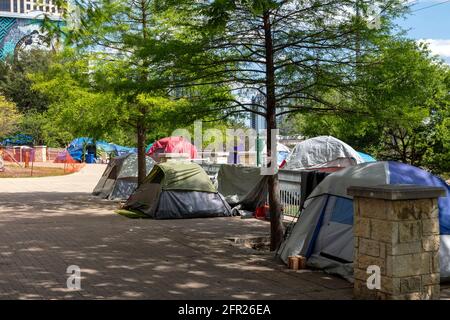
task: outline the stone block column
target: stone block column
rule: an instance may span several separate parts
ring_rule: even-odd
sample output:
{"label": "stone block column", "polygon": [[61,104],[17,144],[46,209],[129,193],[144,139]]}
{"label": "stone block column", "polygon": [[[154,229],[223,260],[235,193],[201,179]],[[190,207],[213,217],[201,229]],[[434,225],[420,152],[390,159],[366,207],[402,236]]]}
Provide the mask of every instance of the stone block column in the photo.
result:
{"label": "stone block column", "polygon": [[348,194],[354,197],[354,298],[359,299],[385,299],[389,300],[430,299],[440,299],[440,277],[439,248],[440,244],[438,208],[437,201],[440,196],[445,196],[445,190],[440,188],[406,185],[384,185],[375,187],[352,187],[348,188]]}

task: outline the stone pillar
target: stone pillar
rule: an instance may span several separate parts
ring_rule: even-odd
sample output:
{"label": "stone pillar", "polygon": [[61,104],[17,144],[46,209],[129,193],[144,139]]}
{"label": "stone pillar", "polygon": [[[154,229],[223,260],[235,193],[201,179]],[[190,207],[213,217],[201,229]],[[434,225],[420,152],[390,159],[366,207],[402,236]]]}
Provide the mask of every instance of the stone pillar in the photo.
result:
{"label": "stone pillar", "polygon": [[[352,187],[348,188],[348,194],[354,197],[354,293],[355,299],[387,299],[391,300],[422,299],[440,299],[440,278],[439,247],[440,243],[438,209],[437,201],[439,196],[445,196],[445,190],[440,188],[408,185],[384,185],[375,187]],[[377,281],[377,267],[380,271],[379,283]]]}
{"label": "stone pillar", "polygon": [[47,154],[46,150],[46,146],[34,146],[35,154],[34,162],[45,162],[47,161],[47,157],[46,156]]}

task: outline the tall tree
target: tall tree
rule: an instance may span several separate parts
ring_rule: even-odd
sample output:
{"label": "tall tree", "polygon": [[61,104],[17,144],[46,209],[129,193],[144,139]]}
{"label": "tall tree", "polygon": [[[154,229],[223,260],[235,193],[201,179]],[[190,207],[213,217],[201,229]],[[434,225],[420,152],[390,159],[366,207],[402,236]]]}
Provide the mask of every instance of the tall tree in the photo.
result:
{"label": "tall tree", "polygon": [[[152,110],[155,106],[149,97],[160,99],[169,99],[169,94],[165,82],[161,80],[162,67],[155,52],[143,55],[141,51],[142,46],[152,44],[156,49],[163,41],[164,33],[158,20],[154,0],[122,0],[114,1],[106,0],[94,1],[76,1],[79,14],[80,28],[69,30],[66,37],[72,45],[76,45],[79,54],[84,54],[89,61],[89,68],[90,84],[99,92],[112,92],[121,97],[121,101],[126,104],[127,115],[122,123],[132,124],[135,130],[138,152],[138,183],[142,183],[146,175],[145,157],[146,135],[151,123],[151,116]],[[142,95],[146,95],[148,99],[141,99]]]}
{"label": "tall tree", "polygon": [[[307,136],[331,134],[362,150],[372,153],[380,160],[395,160],[429,169],[436,173],[450,172],[450,167],[444,159],[450,158],[450,149],[445,148],[448,138],[449,106],[449,68],[438,59],[424,46],[410,40],[400,39],[389,39],[380,44],[381,51],[366,58],[373,61],[372,67],[361,71],[359,81],[364,84],[365,90],[359,93],[358,100],[346,101],[349,105],[356,105],[361,114],[300,114],[289,120],[294,128],[294,132],[301,132]],[[343,96],[335,95],[333,99],[343,99]]]}
{"label": "tall tree", "polygon": [[[277,128],[277,120],[287,114],[304,111],[354,112],[348,106],[326,98],[326,93],[332,90],[348,97],[357,91],[356,72],[358,68],[364,68],[364,55],[378,49],[371,39],[388,35],[391,29],[390,18],[402,12],[401,1],[332,0],[328,1],[272,0],[232,0],[194,1],[185,0],[170,2],[171,7],[192,16],[177,23],[178,30],[184,30],[192,42],[176,55],[181,74],[188,69],[187,76],[181,80],[179,86],[198,86],[206,84],[229,84],[228,90],[233,94],[233,98],[227,97],[227,105],[223,107],[227,115],[245,112],[255,113],[265,118],[267,125],[267,148],[268,156],[274,155],[276,146],[271,145],[273,130]],[[274,251],[282,241],[283,229],[277,174],[269,177],[269,199],[271,222],[271,247]],[[370,5],[381,5],[383,13],[380,25],[375,28],[360,16],[355,15],[355,7],[361,12],[367,11]],[[195,111],[206,114],[217,107],[212,103],[207,109]],[[262,99],[250,99],[253,97],[262,97]],[[215,102],[224,102],[219,98]]]}
{"label": "tall tree", "polygon": [[7,100],[2,96],[0,94],[0,137],[5,137],[16,130],[21,117],[21,115],[18,111],[14,103]]}
{"label": "tall tree", "polygon": [[54,53],[50,51],[38,50],[32,50],[21,54],[21,59],[17,59],[9,58],[4,61],[0,61],[0,92],[11,101],[15,103],[20,112],[43,112],[47,109],[48,101],[44,95],[32,89],[32,83],[28,76],[29,73],[42,72],[46,72],[49,65],[52,60]]}

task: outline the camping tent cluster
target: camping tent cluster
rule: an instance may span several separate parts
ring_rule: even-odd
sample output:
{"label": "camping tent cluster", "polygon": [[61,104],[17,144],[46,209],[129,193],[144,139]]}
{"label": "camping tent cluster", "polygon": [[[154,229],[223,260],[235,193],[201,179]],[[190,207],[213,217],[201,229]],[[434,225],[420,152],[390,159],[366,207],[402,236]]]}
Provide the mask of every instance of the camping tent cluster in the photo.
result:
{"label": "camping tent cluster", "polygon": [[[154,218],[170,218],[220,216],[226,216],[230,214],[230,208],[234,207],[252,212],[258,208],[265,205],[267,201],[267,176],[262,175],[259,167],[245,167],[237,165],[221,165],[218,175],[218,191],[211,183],[209,178],[201,167],[195,164],[183,163],[164,163],[155,165],[153,160],[158,161],[160,153],[186,153],[191,158],[195,158],[197,154],[195,147],[182,137],[169,137],[154,142],[148,149],[147,156],[147,171],[148,175],[144,183],[136,191],[137,183],[137,156],[133,153],[113,159],[109,164],[93,193],[104,198],[112,200],[127,200],[124,209],[138,211]],[[338,140],[331,137],[320,137],[295,148],[289,159],[304,158],[300,161],[305,168],[312,168],[318,165],[322,168],[327,168],[328,164],[335,165],[345,157],[351,159],[358,156],[357,152]],[[286,158],[289,148],[278,145],[278,151]],[[302,149],[309,153],[311,157],[305,157],[299,153]],[[362,157],[356,160],[362,162]]]}
{"label": "camping tent cluster", "polygon": [[231,209],[223,197],[215,188],[206,172],[196,163],[165,163],[157,164],[148,156],[146,160],[148,174],[142,185],[137,186],[137,154],[129,154],[124,156],[114,158],[107,167],[93,192],[94,195],[111,200],[126,200],[123,209],[138,212],[153,219],[166,219],[220,217],[231,216]]}
{"label": "camping tent cluster", "polygon": [[[332,137],[318,137],[303,142],[297,145],[289,156],[287,164],[289,169],[302,171],[302,189],[308,187],[303,184],[307,180],[315,181],[312,189],[302,193],[302,207],[301,214],[297,222],[290,231],[277,252],[277,256],[287,264],[288,257],[295,255],[302,255],[306,257],[310,267],[319,268],[331,273],[335,273],[351,279],[353,271],[353,198],[346,193],[349,186],[374,186],[386,184],[411,184],[444,187],[447,191],[447,196],[439,199],[439,212],[441,239],[441,277],[450,279],[450,193],[450,187],[446,182],[419,168],[396,162],[377,162],[373,157],[355,150],[343,142]],[[134,153],[113,159],[108,166],[93,193],[108,199],[126,199],[123,209],[134,211],[155,219],[169,219],[232,216],[232,207],[253,212],[267,202],[267,176],[261,175],[260,168],[235,165],[221,165],[217,177],[218,187],[214,186],[205,171],[196,163],[173,162],[156,164],[151,158],[147,156],[147,176],[143,184],[136,189],[137,159]],[[149,150],[149,154],[158,159],[158,153],[173,151],[187,152],[194,158],[197,151],[181,139],[166,139],[155,143]],[[177,141],[183,145],[179,148],[174,147]],[[309,176],[317,172],[318,176]]]}

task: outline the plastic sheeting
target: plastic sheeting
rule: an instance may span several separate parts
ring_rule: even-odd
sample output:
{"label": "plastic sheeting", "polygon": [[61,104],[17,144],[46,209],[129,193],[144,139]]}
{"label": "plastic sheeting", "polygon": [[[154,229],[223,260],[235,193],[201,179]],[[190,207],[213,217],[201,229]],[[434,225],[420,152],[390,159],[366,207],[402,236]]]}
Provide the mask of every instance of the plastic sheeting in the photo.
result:
{"label": "plastic sheeting", "polygon": [[306,140],[296,145],[296,146],[287,159],[287,164],[285,169],[292,170],[299,170],[320,168],[329,167],[345,167],[356,164],[364,163],[363,158],[352,147],[338,139],[330,136],[322,136]]}
{"label": "plastic sheeting", "polygon": [[358,152],[358,153],[364,161],[365,162],[376,162],[377,160],[372,156],[368,154],[362,152]]}
{"label": "plastic sheeting", "polygon": [[103,151],[109,154],[113,154],[117,156],[122,156],[131,153],[135,153],[136,149],[105,142],[106,141],[95,141],[91,138],[81,137],[82,138],[77,138],[72,141],[68,146],[67,150],[74,159],[78,161],[82,161],[84,146],[90,146],[95,145],[97,152]]}

